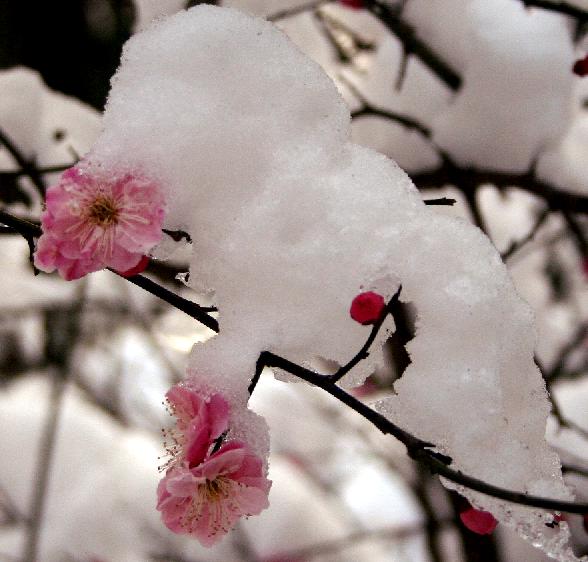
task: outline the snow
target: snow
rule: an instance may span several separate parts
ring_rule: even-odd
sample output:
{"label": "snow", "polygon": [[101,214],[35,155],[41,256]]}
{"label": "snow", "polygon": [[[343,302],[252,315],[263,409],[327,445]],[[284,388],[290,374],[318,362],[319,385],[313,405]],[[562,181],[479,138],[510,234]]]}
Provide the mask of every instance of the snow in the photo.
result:
{"label": "snow", "polygon": [[[244,404],[258,354],[266,349],[307,365],[317,356],[345,363],[361,346],[368,333],[348,318],[349,303],[358,292],[371,289],[390,297],[402,282],[402,300],[414,303],[418,313],[417,337],[408,346],[413,361],[395,388],[397,394],[379,402],[379,409],[393,420],[451,455],[457,468],[498,485],[563,498],[571,497],[561,478],[558,459],[543,439],[549,404],[540,374],[533,362],[534,334],[532,312],[517,294],[505,268],[490,241],[469,224],[429,211],[406,175],[393,162],[371,150],[350,143],[349,113],[331,80],[270,24],[228,9],[201,6],[172,17],[133,37],[126,45],[105,112],[103,131],[90,157],[113,170],[129,163],[166,185],[169,212],[166,227],[187,229],[194,241],[189,283],[195,290],[212,292],[219,309],[220,335],[193,350],[188,373],[214,385],[236,404]],[[510,169],[524,168],[564,110],[557,104],[529,103],[523,93],[547,87],[550,99],[568,93],[568,81],[554,70],[557,63],[567,67],[572,48],[563,40],[561,51],[532,53],[519,35],[516,68],[521,74],[516,86],[522,106],[515,109],[527,122],[531,112],[537,125],[514,146],[491,144],[519,127],[508,114],[476,145],[476,154]],[[475,58],[467,64],[465,90],[438,123],[437,140],[447,144],[446,130],[461,144],[451,147],[462,161],[477,162],[468,152],[473,140],[460,132],[460,123],[504,103],[486,91],[489,79],[504,88],[512,75],[490,77],[475,65]],[[501,25],[476,1],[467,13],[473,22],[484,22],[474,55],[484,58],[506,56],[505,38],[515,26],[537,39],[550,32],[560,39],[565,29],[558,18],[527,15],[514,9]],[[549,550],[556,549],[548,541],[566,541],[565,530],[548,537],[538,513],[469,493],[468,497]],[[248,414],[242,421],[242,433],[267,448],[260,419]],[[348,387],[362,383],[379,358],[376,352],[342,382]],[[390,320],[377,345],[393,327]]]}
{"label": "snow", "polygon": [[[449,54],[449,60],[459,60],[457,67],[462,71],[463,85],[452,104],[435,118],[435,140],[460,163],[520,172],[526,171],[538,153],[562,134],[570,117],[570,100],[574,79],[570,69],[575,57],[567,20],[559,15],[542,10],[525,10],[523,3],[510,0],[454,0],[409,3],[407,13],[423,32],[434,29],[432,45],[441,33],[441,52]],[[454,29],[455,19],[461,22],[458,29]]]}

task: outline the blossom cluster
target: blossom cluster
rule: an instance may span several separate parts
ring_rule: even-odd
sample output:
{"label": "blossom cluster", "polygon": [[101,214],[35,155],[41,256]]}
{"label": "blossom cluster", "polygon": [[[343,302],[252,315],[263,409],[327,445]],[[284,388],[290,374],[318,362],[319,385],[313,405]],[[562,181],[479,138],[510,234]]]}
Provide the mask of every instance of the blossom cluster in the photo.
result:
{"label": "blossom cluster", "polygon": [[271,483],[264,475],[264,467],[262,459],[255,455],[244,441],[236,440],[224,441],[229,431],[230,408],[228,403],[221,394],[213,394],[206,398],[185,384],[180,384],[171,388],[166,395],[168,407],[177,420],[174,428],[167,432],[166,452],[169,458],[162,468],[167,470],[159,485],[157,493],[158,499],[157,509],[161,512],[164,524],[175,533],[192,535],[204,546],[212,546],[229,531],[240,517],[258,514],[268,506],[268,494]]}
{"label": "blossom cluster", "polygon": [[57,269],[60,275],[67,280],[77,279],[91,272],[110,267],[121,273],[129,275],[139,273],[148,264],[144,254],[149,251],[161,240],[164,215],[164,199],[158,184],[137,174],[115,172],[82,163],[63,172],[58,183],[47,190],[45,202],[46,207],[41,217],[43,234],[38,240],[34,263],[37,268],[48,273]]}

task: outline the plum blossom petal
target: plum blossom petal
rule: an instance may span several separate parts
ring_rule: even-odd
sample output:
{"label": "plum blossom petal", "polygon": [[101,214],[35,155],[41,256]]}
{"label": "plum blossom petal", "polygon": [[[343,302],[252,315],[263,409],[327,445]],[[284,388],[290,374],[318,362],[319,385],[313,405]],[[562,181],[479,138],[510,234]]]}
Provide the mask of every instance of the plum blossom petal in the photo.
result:
{"label": "plum blossom petal", "polygon": [[91,272],[108,267],[123,272],[137,267],[152,248],[161,240],[165,206],[161,188],[156,182],[137,174],[110,172],[87,162],[83,162],[61,174],[59,182],[46,191],[46,208],[41,217],[43,233],[38,242],[34,260],[37,268],[46,272],[57,270],[61,276],[67,280],[77,279]]}
{"label": "plum blossom petal", "polygon": [[191,468],[186,465],[171,467],[159,485],[157,510],[161,511],[164,524],[171,530],[177,533],[191,535],[198,539],[203,546],[211,546],[220,540],[233,526],[240,517],[260,514],[262,510],[268,507],[268,494],[271,483],[263,474],[263,462],[251,452],[245,443],[238,441],[233,441],[226,444],[199,465]]}
{"label": "plum blossom petal", "polygon": [[165,466],[167,468],[186,461],[190,467],[199,464],[205,457],[212,443],[228,430],[229,406],[225,399],[219,394],[214,394],[206,399],[199,393],[184,384],[177,384],[166,393],[166,398],[170,412],[176,419],[176,426],[168,434],[172,444],[166,443],[166,449],[171,458]]}

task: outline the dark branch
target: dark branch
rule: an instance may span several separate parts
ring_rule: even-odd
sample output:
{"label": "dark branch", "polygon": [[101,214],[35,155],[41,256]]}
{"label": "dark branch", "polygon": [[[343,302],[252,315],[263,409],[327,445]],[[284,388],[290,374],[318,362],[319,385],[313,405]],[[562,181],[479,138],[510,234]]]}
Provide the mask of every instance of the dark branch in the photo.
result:
{"label": "dark branch", "polygon": [[525,7],[530,8],[534,7],[574,17],[581,22],[588,22],[588,12],[576,6],[569,4],[566,2],[554,0],[521,0]]}
{"label": "dark branch", "polygon": [[415,30],[412,26],[401,19],[398,12],[380,0],[364,0],[365,7],[387,27],[389,31],[397,37],[401,42],[406,55],[414,55],[451,89],[455,91],[460,88],[462,80],[458,73],[440,56],[430,47],[418,37]]}
{"label": "dark branch", "polygon": [[560,350],[553,363],[553,365],[549,372],[544,372],[544,378],[548,386],[552,384],[561,374],[564,370],[566,360],[569,355],[570,354],[585,341],[588,336],[588,322],[586,322],[579,326],[571,340],[564,346]]}
{"label": "dark branch", "polygon": [[572,474],[583,477],[588,478],[588,469],[579,467],[571,465],[567,465],[563,464],[562,469],[563,474]]}
{"label": "dark branch", "polygon": [[109,268],[110,271],[163,300],[172,306],[185,313],[212,330],[218,333],[219,329],[218,321],[208,314],[211,311],[217,310],[213,307],[203,307],[195,303],[176,294],[148,278],[141,275],[137,275],[130,277],[126,277],[115,271]]}
{"label": "dark branch", "polygon": [[272,14],[266,16],[267,21],[275,22],[286,18],[295,16],[308,11],[315,10],[323,5],[330,3],[330,0],[311,0],[311,1],[303,3],[295,7],[287,9],[277,11]]}
{"label": "dark branch", "polygon": [[386,306],[379,320],[374,323],[370,334],[366,341],[358,353],[346,364],[340,367],[337,372],[329,376],[330,381],[334,383],[339,381],[343,377],[361,361],[369,356],[369,349],[373,343],[387,316],[392,313],[394,307],[397,305],[402,286],[400,285],[398,289]]}
{"label": "dark branch", "polygon": [[41,195],[45,194],[46,187],[44,181],[32,162],[30,163],[0,128],[0,144],[4,145],[15,161],[22,169],[24,175],[28,175],[35,186]]}
{"label": "dark branch", "polygon": [[425,138],[430,138],[430,130],[416,120],[405,115],[381,108],[380,108],[368,103],[362,99],[363,106],[362,108],[351,113],[351,118],[356,119],[368,116],[376,116],[393,121],[411,130],[415,130],[422,134]]}
{"label": "dark branch", "polygon": [[275,367],[287,372],[311,384],[320,388],[368,420],[383,433],[394,436],[404,444],[410,457],[428,466],[430,470],[456,483],[487,495],[522,505],[550,510],[581,514],[588,512],[588,503],[578,503],[530,495],[526,493],[509,490],[492,485],[447,466],[452,462],[450,458],[431,449],[435,447],[432,443],[424,441],[402,429],[352,396],[332,382],[329,376],[317,373],[270,352],[265,351],[260,354],[257,367]]}
{"label": "dark branch", "polygon": [[513,254],[526,244],[532,240],[540,228],[549,216],[550,210],[546,208],[539,216],[534,225],[527,235],[519,241],[513,241],[505,252],[503,252],[501,256],[503,261],[507,261]]}
{"label": "dark branch", "polygon": [[410,177],[419,189],[436,188],[446,185],[452,185],[464,191],[464,187],[477,186],[487,184],[493,185],[500,189],[512,187],[516,187],[544,198],[551,209],[571,211],[577,213],[588,213],[588,197],[570,192],[561,191],[549,184],[537,178],[534,173],[515,174],[488,170],[483,170],[472,168],[461,167],[444,157],[442,165],[433,171],[414,174]]}
{"label": "dark branch", "polygon": [[349,80],[343,74],[339,77],[351,91],[354,96],[361,102],[361,108],[351,112],[351,118],[356,119],[367,116],[377,116],[397,123],[410,130],[414,130],[430,141],[432,135],[430,129],[413,117],[395,112],[378,106],[370,102],[364,94]]}
{"label": "dark branch", "polygon": [[453,206],[456,202],[456,200],[452,198],[443,197],[441,198],[424,200],[425,205],[430,205],[449,206]]}
{"label": "dark branch", "polygon": [[[146,277],[139,275],[129,277],[125,277],[113,270],[109,270],[152,294],[185,313],[214,331],[218,333],[219,329],[218,321],[208,313],[217,310],[213,307],[202,307],[195,303],[176,294]],[[26,239],[29,243],[42,234],[41,226],[16,217],[4,211],[0,210],[0,223],[7,225],[13,229]]]}
{"label": "dark branch", "polygon": [[[64,171],[68,169],[74,165],[74,163],[68,164],[58,165],[47,167],[37,168],[36,172],[41,175],[53,173],[59,173]],[[20,169],[21,170],[0,171],[0,178],[17,178],[28,175],[30,174],[30,170]]]}
{"label": "dark branch", "polygon": [[174,230],[162,229],[163,232],[172,238],[176,242],[183,240],[189,243],[192,243],[192,239],[190,235],[186,232],[182,230]]}

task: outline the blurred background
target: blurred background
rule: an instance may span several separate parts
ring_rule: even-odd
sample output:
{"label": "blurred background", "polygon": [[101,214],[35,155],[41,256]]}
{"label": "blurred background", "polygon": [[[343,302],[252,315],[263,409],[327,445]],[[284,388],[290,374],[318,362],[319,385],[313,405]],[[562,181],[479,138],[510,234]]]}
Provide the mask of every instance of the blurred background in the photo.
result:
{"label": "blurred background", "polygon": [[[33,275],[27,242],[4,227],[0,230],[0,562],[66,562],[320,562],[333,561],[404,562],[542,561],[547,558],[500,526],[492,536],[473,535],[458,521],[463,502],[406,457],[403,447],[330,399],[304,385],[283,384],[264,374],[250,405],[269,421],[272,441],[270,510],[241,524],[217,548],[204,550],[197,542],[170,534],[160,522],[154,504],[161,428],[170,422],[160,401],[169,386],[182,378],[190,346],[214,335],[192,319],[109,272],[98,272],[81,281],[67,283],[54,275]],[[455,205],[436,205],[435,210],[473,222],[490,236],[509,268],[519,292],[534,307],[537,323],[537,360],[554,403],[546,435],[561,457],[567,482],[576,488],[578,498],[588,502],[588,332],[587,328],[588,98],[588,63],[578,63],[586,54],[587,1],[568,2],[568,14],[523,0],[424,0],[370,1],[234,0],[220,3],[272,19],[334,79],[352,112],[354,140],[386,153],[410,174],[425,199],[453,198]],[[100,130],[100,117],[124,41],[157,18],[200,3],[175,0],[65,0],[61,2],[0,1],[0,208],[36,222],[40,216],[44,188],[88,150]],[[406,306],[395,319],[398,329],[386,346],[386,362],[355,394],[368,402],[391,390],[410,360],[403,345],[414,336],[415,312]],[[181,295],[208,305],[175,278],[187,268],[181,252],[168,262],[152,261],[146,274]],[[579,516],[568,516],[577,554],[588,554],[588,532]]]}

